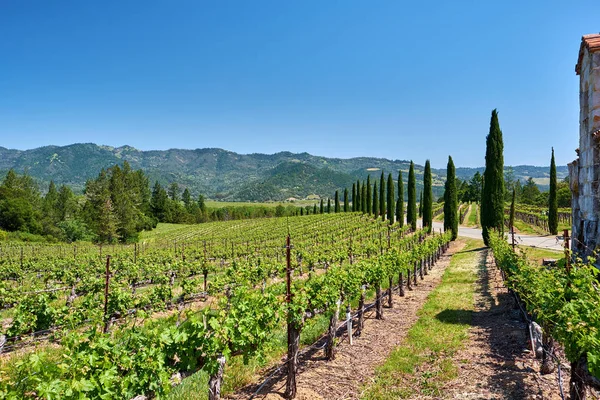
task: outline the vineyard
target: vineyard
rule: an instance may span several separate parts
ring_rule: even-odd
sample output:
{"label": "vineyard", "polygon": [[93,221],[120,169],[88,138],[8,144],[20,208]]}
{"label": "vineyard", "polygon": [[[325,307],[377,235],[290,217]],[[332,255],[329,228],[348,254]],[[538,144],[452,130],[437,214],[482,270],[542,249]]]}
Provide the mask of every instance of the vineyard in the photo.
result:
{"label": "vineyard", "polygon": [[[519,204],[515,211],[515,219],[535,228],[545,233],[549,233],[547,208],[528,206]],[[564,229],[571,229],[571,208],[562,208],[558,210],[559,233]],[[510,207],[506,206],[504,211],[507,217],[510,212]]]}
{"label": "vineyard", "polygon": [[503,271],[508,287],[514,292],[518,302],[523,304],[530,317],[540,323],[544,332],[542,370],[550,371],[556,361],[554,340],[564,347],[565,354],[570,362],[570,394],[572,399],[585,399],[587,388],[600,389],[600,315],[598,311],[600,304],[600,292],[598,288],[598,271],[593,265],[594,259],[586,264],[579,260],[573,263],[570,258],[557,267],[542,267],[530,264],[524,256],[517,253],[501,238],[493,238],[492,247],[497,266]]}
{"label": "vineyard", "polygon": [[343,213],[271,219],[209,223],[196,226],[173,227],[138,244],[113,246],[63,245],[1,246],[0,266],[1,332],[0,352],[6,353],[0,361],[0,398],[128,398],[164,396],[177,382],[200,369],[211,377],[206,390],[209,398],[219,398],[224,369],[233,357],[261,357],[266,343],[278,332],[287,328],[289,350],[286,365],[288,373],[287,395],[293,398],[300,336],[304,327],[316,316],[326,315],[329,319],[326,357],[334,358],[339,310],[357,310],[346,323],[349,330],[362,328],[367,297],[374,292],[377,319],[383,316],[383,298],[391,299],[392,290],[416,285],[447,246],[449,235],[416,232],[356,213]]}

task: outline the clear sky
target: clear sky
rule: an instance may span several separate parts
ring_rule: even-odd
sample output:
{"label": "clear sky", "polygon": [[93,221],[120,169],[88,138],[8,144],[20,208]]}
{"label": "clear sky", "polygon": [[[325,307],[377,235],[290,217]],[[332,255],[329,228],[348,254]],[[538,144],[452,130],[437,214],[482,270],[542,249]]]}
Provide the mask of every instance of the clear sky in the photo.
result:
{"label": "clear sky", "polygon": [[574,71],[581,35],[600,32],[600,1],[497,1],[477,0],[467,1],[243,0],[105,1],[59,0],[0,0],[0,146],[20,149],[85,142],[118,146],[126,144],[145,150],[154,149],[219,147],[242,153],[272,153],[285,150],[337,157],[370,156],[414,160],[421,165],[429,157],[434,167],[445,167],[449,153],[457,166],[483,166],[491,110],[497,107],[504,136],[505,164],[549,165],[550,147],[554,145],[558,165],[573,161],[578,143],[578,79]]}

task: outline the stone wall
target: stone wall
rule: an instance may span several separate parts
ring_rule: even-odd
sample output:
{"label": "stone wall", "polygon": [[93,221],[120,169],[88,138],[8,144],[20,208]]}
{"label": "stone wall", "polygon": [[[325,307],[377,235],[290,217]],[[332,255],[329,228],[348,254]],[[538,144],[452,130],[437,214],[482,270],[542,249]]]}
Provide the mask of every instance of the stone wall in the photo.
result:
{"label": "stone wall", "polygon": [[580,59],[577,67],[580,77],[580,129],[578,154],[579,158],[569,165],[571,188],[573,194],[572,203],[573,220],[572,231],[572,250],[578,253],[585,258],[600,246],[600,194],[599,190],[600,172],[600,51],[590,51],[585,46],[585,37],[582,46]]}

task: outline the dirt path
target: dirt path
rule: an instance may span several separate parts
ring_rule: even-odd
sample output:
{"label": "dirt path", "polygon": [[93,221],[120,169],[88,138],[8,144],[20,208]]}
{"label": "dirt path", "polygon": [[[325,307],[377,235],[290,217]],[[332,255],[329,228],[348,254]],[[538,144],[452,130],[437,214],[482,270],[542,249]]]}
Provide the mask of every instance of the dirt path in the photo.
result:
{"label": "dirt path", "polygon": [[[481,269],[475,301],[475,308],[468,342],[463,350],[459,351],[455,357],[455,362],[459,367],[459,376],[454,380],[449,382],[444,388],[445,398],[464,399],[560,399],[557,374],[539,375],[540,363],[534,359],[528,349],[527,325],[521,319],[519,310],[513,307],[514,301],[503,284],[499,271],[494,266],[490,255],[488,255],[487,266]],[[564,390],[568,390],[568,375],[563,372]]]}
{"label": "dirt path", "polygon": [[[449,250],[438,262],[423,280],[418,279],[418,286],[411,291],[406,290],[406,297],[399,297],[396,291],[393,296],[394,304],[393,308],[384,308],[384,321],[374,320],[374,311],[368,312],[362,336],[354,338],[353,346],[349,345],[346,333],[341,337],[335,360],[327,362],[323,358],[323,350],[314,351],[301,358],[299,365],[300,372],[297,378],[298,400],[316,399],[360,399],[361,388],[374,377],[375,368],[384,361],[392,350],[403,342],[407,332],[417,319],[416,311],[423,305],[427,296],[440,282],[445,269],[448,265],[452,254],[464,247],[463,242],[453,242]],[[273,400],[281,399],[285,388],[285,374],[279,374],[264,387],[256,398]],[[231,399],[248,399],[257,389],[257,385],[252,385],[229,397]],[[387,304],[387,298],[383,304]]]}

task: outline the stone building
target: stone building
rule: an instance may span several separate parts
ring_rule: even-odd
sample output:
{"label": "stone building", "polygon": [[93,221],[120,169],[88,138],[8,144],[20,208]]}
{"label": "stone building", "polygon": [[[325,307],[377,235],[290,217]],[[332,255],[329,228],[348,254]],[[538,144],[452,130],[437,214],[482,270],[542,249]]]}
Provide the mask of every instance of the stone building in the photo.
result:
{"label": "stone building", "polygon": [[572,250],[585,258],[595,250],[600,249],[600,194],[599,190],[600,174],[600,34],[591,34],[582,37],[578,60],[575,70],[580,79],[580,123],[578,158],[569,164],[569,168],[572,196]]}

